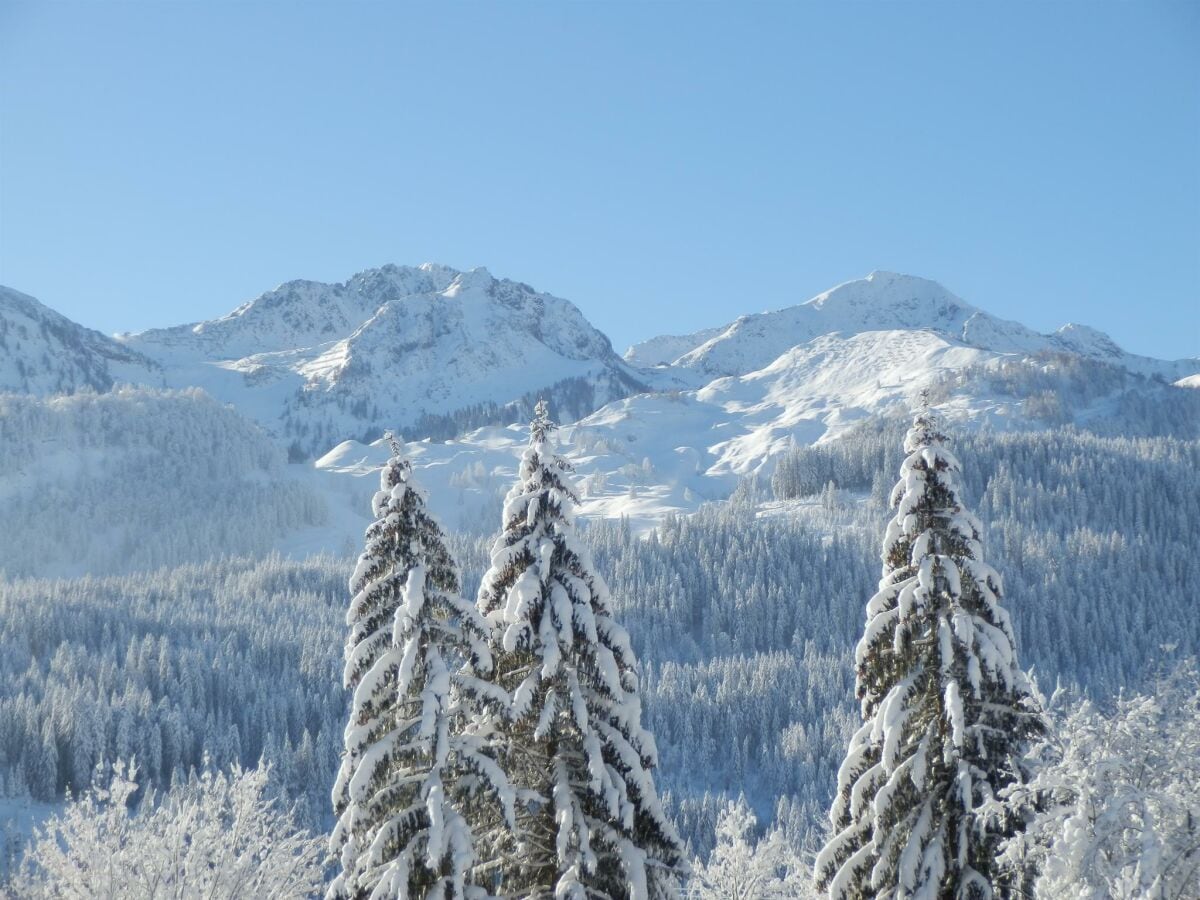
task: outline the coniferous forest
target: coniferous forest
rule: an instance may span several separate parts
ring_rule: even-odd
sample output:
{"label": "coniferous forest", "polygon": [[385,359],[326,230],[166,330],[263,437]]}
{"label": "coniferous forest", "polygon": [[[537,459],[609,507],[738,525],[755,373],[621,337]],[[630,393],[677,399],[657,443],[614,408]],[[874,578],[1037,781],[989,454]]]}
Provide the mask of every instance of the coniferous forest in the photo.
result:
{"label": "coniferous forest", "polygon": [[[5,797],[29,799],[53,814],[44,833],[7,836],[11,888],[27,896],[85,896],[52,885],[91,883],[90,860],[138,827],[148,834],[195,816],[195,830],[245,822],[248,847],[192,844],[195,855],[244,874],[213,882],[218,897],[257,883],[271,896],[390,897],[775,897],[1196,896],[1197,652],[1200,630],[1181,585],[1199,578],[1200,451],[1195,440],[1105,437],[1072,430],[948,436],[931,420],[866,425],[850,439],[789,452],[769,481],[746,480],[732,498],[641,536],[621,522],[576,522],[570,466],[554,452],[554,427],[543,404],[494,537],[443,531],[398,447],[385,469],[360,559],[227,558],[130,576],[4,582],[0,661],[8,689],[0,703],[0,775]],[[154,877],[158,843],[125,854],[128,883]]]}

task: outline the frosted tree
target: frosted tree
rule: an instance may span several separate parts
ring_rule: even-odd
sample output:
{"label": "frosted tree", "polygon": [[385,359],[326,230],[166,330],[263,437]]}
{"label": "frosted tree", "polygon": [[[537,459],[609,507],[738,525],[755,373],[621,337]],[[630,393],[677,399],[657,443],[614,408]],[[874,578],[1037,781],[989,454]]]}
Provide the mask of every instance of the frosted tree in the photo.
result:
{"label": "frosted tree", "polygon": [[964,508],[959,497],[960,464],[949,452],[930,412],[919,413],[905,440],[906,454],[891,501],[895,514],[886,531],[882,551],[883,573],[878,592],[868,601],[866,629],[855,651],[857,683],[863,723],[853,736],[838,775],[837,793],[831,811],[832,835],[816,859],[817,882],[833,898],[988,898],[1008,892],[994,862],[1000,840],[1019,823],[1011,820],[998,825],[983,812],[999,792],[1025,776],[1020,759],[1046,726],[1032,687],[1018,665],[1011,620],[1001,604],[1001,577],[983,559],[979,521]]}
{"label": "frosted tree", "polygon": [[1150,693],[1121,696],[1108,716],[1087,701],[1057,706],[1053,734],[1035,750],[1040,763],[1029,783],[1012,786],[1007,802],[1034,795],[1041,807],[1025,831],[1011,836],[1002,846],[999,862],[1018,871],[1037,871],[1033,894],[1040,898],[1070,897],[1091,900],[1131,900],[1200,897],[1200,674],[1193,660],[1186,660],[1154,685]]}
{"label": "frosted tree", "polygon": [[485,679],[492,667],[484,620],[472,604],[460,597],[457,570],[398,444],[390,437],[393,454],[381,472],[381,487],[372,500],[376,520],[366,531],[366,545],[351,579],[344,681],[353,694],[343,757],[332,794],[338,818],[330,848],[340,856],[341,871],[328,890],[329,898],[459,898],[469,891],[476,860],[472,825],[494,826],[495,817],[512,822],[512,800],[501,770],[490,755],[486,735],[479,730],[480,712],[492,703],[507,707],[507,698]]}
{"label": "frosted tree", "polygon": [[245,771],[235,766],[230,773],[203,770],[161,797],[148,788],[135,809],[130,809],[139,786],[137,768],[118,763],[110,776],[55,814],[36,832],[11,888],[21,900],[153,900],[164,897],[234,899],[249,897],[303,900],[321,889],[324,872],[324,840],[299,827],[292,811],[269,799],[267,767]]}
{"label": "frosted tree", "polygon": [[692,876],[690,897],[694,900],[807,900],[816,896],[809,881],[809,872],[787,840],[781,829],[775,828],[763,837],[755,839],[757,819],[743,796],[735,803],[731,802],[720,812],[716,829],[717,844],[705,863],[697,865]]}
{"label": "frosted tree", "polygon": [[569,465],[555,450],[547,405],[538,402],[517,481],[503,504],[503,531],[493,546],[491,565],[481,584],[478,605],[493,630],[497,683],[513,697],[507,716],[497,718],[494,727],[503,735],[503,764],[518,794],[516,832],[496,846],[497,891],[507,896],[643,900],[676,897],[686,865],[679,838],[663,810],[651,775],[658,755],[652,735],[643,728],[638,666],[626,632],[612,616],[608,589],[578,537],[572,520],[576,496]]}

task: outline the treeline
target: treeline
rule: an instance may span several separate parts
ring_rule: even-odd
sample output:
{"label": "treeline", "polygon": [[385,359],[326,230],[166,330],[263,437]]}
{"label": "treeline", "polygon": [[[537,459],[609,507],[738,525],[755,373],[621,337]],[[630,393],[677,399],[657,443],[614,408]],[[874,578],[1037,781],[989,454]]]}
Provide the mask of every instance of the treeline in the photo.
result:
{"label": "treeline", "polygon": [[940,405],[952,400],[959,391],[973,398],[988,396],[998,398],[1023,416],[1053,428],[1072,426],[1103,436],[1166,436],[1192,440],[1200,437],[1200,391],[1171,386],[1163,377],[1140,375],[1118,365],[1069,353],[1046,351],[1029,356],[1004,358],[964,367],[948,374],[930,388],[930,402]]}

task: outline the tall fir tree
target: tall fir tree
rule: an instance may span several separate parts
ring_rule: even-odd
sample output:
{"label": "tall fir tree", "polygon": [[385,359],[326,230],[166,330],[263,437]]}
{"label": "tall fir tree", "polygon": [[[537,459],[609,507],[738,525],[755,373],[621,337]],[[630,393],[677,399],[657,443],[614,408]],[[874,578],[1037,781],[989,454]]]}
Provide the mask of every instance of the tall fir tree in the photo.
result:
{"label": "tall fir tree", "polygon": [[887,897],[896,900],[980,900],[1011,895],[1013,888],[994,864],[1000,838],[1020,825],[1015,816],[1002,823],[985,813],[1000,790],[1027,776],[1020,762],[1031,741],[1046,728],[1035,692],[1018,664],[1010,617],[1001,604],[1001,577],[983,559],[980,522],[960,502],[959,463],[947,449],[934,418],[927,408],[918,415],[905,440],[906,457],[890,502],[896,512],[886,531],[882,551],[883,573],[879,588],[867,605],[866,630],[856,649],[857,689],[864,723],[850,740],[831,811],[832,835],[816,859],[817,882],[832,900]]}
{"label": "tall fir tree", "polygon": [[658,755],[652,735],[643,727],[637,662],[625,630],[613,617],[608,590],[574,528],[573,511],[577,500],[569,465],[556,451],[546,402],[538,402],[518,477],[504,504],[502,532],[493,546],[492,563],[481,584],[478,605],[492,629],[497,683],[513,697],[509,714],[495,721],[504,748],[503,765],[517,793],[517,830],[501,837],[495,853],[503,873],[495,889],[504,896],[582,900],[658,900],[677,897],[687,865],[679,837],[663,810],[651,775]]}
{"label": "tall fir tree", "polygon": [[343,757],[332,795],[338,819],[330,844],[340,860],[340,872],[326,894],[330,898],[460,898],[474,895],[472,874],[478,864],[473,831],[477,827],[494,828],[498,817],[512,823],[512,794],[479,726],[481,711],[493,704],[505,709],[508,699],[489,683],[492,664],[484,620],[472,603],[461,598],[457,570],[398,443],[388,435],[393,454],[381,472],[381,487],[372,500],[375,520],[366,533],[366,545],[351,579],[344,682],[353,695]]}

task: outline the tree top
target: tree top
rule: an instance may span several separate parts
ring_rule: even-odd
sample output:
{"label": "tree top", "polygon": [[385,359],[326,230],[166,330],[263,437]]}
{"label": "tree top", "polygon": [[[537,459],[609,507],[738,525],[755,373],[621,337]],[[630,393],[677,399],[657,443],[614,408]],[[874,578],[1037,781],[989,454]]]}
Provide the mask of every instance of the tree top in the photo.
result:
{"label": "tree top", "polygon": [[550,416],[548,402],[544,399],[539,399],[535,405],[534,416],[530,426],[531,436],[531,442],[536,443],[543,441],[556,429],[557,425]]}
{"label": "tree top", "polygon": [[384,437],[389,443],[393,456],[398,457],[403,457],[403,449],[400,443],[400,438],[389,430],[384,433]]}

